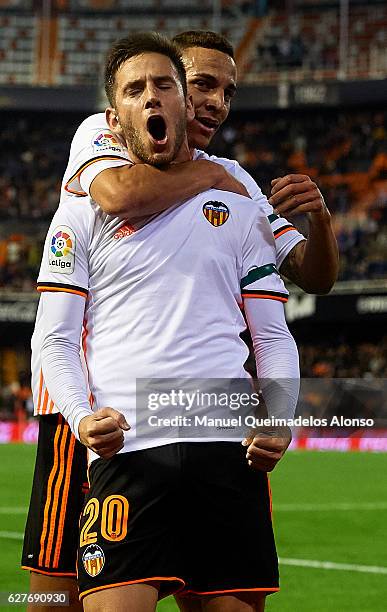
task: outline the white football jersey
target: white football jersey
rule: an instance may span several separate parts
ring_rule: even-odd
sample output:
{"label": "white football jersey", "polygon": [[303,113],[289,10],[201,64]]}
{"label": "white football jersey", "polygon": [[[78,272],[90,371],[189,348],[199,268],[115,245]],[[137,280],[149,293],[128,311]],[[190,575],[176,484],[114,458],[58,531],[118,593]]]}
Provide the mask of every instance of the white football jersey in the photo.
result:
{"label": "white football jersey", "polygon": [[[286,302],[288,294],[276,269],[272,234],[269,222],[247,198],[223,191],[209,190],[174,208],[161,213],[137,230],[121,219],[107,215],[87,197],[70,196],[58,207],[46,238],[37,290],[75,293],[86,297],[83,343],[93,408],[110,406],[124,413],[128,422],[136,423],[136,379],[173,378],[205,379],[210,378],[239,379],[249,377],[243,366],[249,353],[239,335],[246,327],[241,310],[244,296]],[[39,308],[33,341],[34,398],[37,412],[46,414],[57,411],[44,384],[39,362],[40,324],[41,312]],[[125,451],[144,447],[144,441],[136,439],[134,426],[125,437]]]}

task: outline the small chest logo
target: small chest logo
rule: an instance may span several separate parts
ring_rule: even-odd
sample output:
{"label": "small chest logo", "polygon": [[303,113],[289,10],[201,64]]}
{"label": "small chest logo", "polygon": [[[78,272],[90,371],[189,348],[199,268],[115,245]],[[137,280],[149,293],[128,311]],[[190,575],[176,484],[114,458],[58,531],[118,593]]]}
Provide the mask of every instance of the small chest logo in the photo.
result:
{"label": "small chest logo", "polygon": [[135,228],[131,225],[127,223],[128,224],[123,225],[112,237],[116,240],[129,236],[135,232]]}
{"label": "small chest logo", "polygon": [[101,547],[95,544],[92,544],[87,547],[82,556],[82,560],[85,571],[92,577],[98,576],[102,570],[104,566],[105,562],[105,556],[103,551]]}
{"label": "small chest logo", "polygon": [[229,209],[224,203],[216,201],[210,201],[205,203],[203,207],[203,213],[206,218],[213,226],[218,227],[222,225],[226,222],[229,217]]}

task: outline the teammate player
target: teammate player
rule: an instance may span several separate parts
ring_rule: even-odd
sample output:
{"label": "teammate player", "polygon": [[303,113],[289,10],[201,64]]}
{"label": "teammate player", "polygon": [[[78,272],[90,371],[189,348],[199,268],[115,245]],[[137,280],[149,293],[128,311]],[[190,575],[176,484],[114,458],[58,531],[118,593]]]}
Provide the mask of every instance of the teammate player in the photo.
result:
{"label": "teammate player", "polygon": [[[40,339],[43,377],[51,399],[69,421],[73,433],[99,455],[92,454],[90,498],[83,513],[79,564],[81,590],[87,610],[154,610],[158,595],[182,588],[203,598],[203,610],[254,610],[264,594],[278,589],[275,551],[272,535],[266,475],[249,470],[242,446],[226,436],[222,442],[183,442],[163,439],[146,443],[134,435],[134,428],[126,433],[123,452],[109,462],[97,456],[108,457],[121,448],[126,422],[113,408],[117,408],[134,424],[135,380],[141,377],[206,378],[212,369],[221,378],[233,379],[247,376],[243,368],[247,350],[238,336],[244,325],[240,310],[242,299],[255,348],[260,378],[293,378],[298,376],[297,351],[284,321],[283,306],[287,294],[275,267],[275,254],[268,220],[250,200],[212,189],[174,208],[121,232],[123,222],[102,212],[92,201],[73,197],[58,209],[50,228],[38,283],[42,293],[37,323]],[[178,56],[168,42],[149,36],[135,36],[114,46],[107,67],[107,88],[113,107],[108,113],[109,125],[126,139],[132,161],[159,165],[184,155],[186,100],[184,93],[184,70]],[[87,387],[79,358],[79,338],[82,326],[88,331],[84,349],[88,365],[89,383],[95,407],[113,406],[93,415],[90,409]],[[279,399],[290,412],[294,411],[297,392],[287,387]],[[264,388],[269,413],[273,413],[278,399],[278,386]],[[184,542],[181,537],[182,518],[190,526]],[[206,523],[195,529],[195,521],[201,512]],[[246,539],[261,543],[246,552]],[[212,532],[220,520],[222,527]]]}

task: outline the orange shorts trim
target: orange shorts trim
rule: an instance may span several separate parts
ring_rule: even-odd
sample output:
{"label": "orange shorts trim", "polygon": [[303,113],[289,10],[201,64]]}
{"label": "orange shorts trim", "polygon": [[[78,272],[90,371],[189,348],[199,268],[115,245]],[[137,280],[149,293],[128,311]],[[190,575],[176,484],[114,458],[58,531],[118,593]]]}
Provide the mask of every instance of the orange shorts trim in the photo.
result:
{"label": "orange shorts trim", "polygon": [[200,595],[208,595],[223,594],[243,592],[264,592],[268,593],[277,592],[280,590],[279,587],[274,587],[270,588],[246,588],[223,590],[217,590],[205,592],[196,591],[192,590],[185,590],[178,595],[182,597],[189,594]]}
{"label": "orange shorts trim", "polygon": [[28,570],[35,572],[39,574],[50,576],[76,578],[76,573],[55,572],[55,571],[50,572],[41,570],[33,567],[25,566],[21,566],[21,569]]}
{"label": "orange shorts trim", "polygon": [[179,592],[186,585],[183,579],[176,577],[151,577],[149,578],[139,579],[137,580],[127,581],[105,585],[93,588],[83,592],[80,592],[79,597],[81,601],[86,596],[90,594],[98,591],[116,587],[120,586],[156,581],[162,581],[177,582],[181,585],[179,589],[178,587],[175,592]]}

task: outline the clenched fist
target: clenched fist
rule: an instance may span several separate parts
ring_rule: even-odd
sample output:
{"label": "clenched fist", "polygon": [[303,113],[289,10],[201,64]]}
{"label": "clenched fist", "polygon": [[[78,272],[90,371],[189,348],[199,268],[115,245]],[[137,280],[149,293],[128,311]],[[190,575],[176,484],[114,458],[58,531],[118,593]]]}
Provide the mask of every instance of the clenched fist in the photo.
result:
{"label": "clenched fist", "polygon": [[313,182],[309,176],[298,174],[291,174],[283,177],[277,178],[271,181],[271,194],[269,201],[275,211],[286,218],[301,213],[310,213],[329,218],[330,214],[318,186]]}
{"label": "clenched fist", "polygon": [[111,407],[104,407],[95,412],[93,415],[87,416],[81,419],[78,429],[80,441],[86,446],[103,458],[108,459],[114,456],[124,445],[124,431],[128,431],[130,427],[126,421],[124,415]]}
{"label": "clenched fist", "polygon": [[291,430],[287,427],[282,427],[275,430],[258,432],[243,440],[242,445],[248,447],[246,457],[249,465],[254,469],[269,472],[273,470],[278,462],[282,458],[292,439]]}

